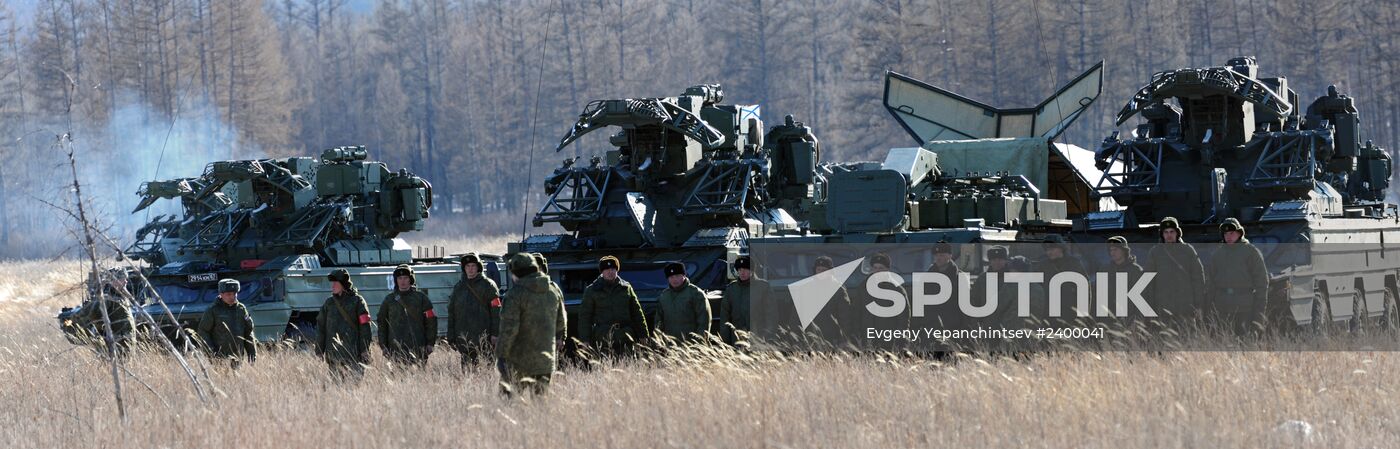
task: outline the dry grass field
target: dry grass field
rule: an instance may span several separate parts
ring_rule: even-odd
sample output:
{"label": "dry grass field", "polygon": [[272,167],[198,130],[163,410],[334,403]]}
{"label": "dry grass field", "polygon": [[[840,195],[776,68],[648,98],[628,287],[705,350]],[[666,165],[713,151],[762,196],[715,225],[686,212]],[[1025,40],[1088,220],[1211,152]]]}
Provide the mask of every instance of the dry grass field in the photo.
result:
{"label": "dry grass field", "polygon": [[81,265],[74,262],[0,262],[0,447],[555,447],[594,448],[692,447],[1393,447],[1400,443],[1400,357],[1390,353],[1078,353],[1019,360],[966,358],[942,363],[921,360],[830,356],[793,358],[715,350],[694,351],[670,359],[608,364],[587,372],[567,369],[558,375],[548,397],[526,403],[506,401],[496,394],[494,369],[458,372],[455,354],[441,350],[425,372],[395,372],[379,358],[362,382],[354,385],[331,383],[322,364],[310,354],[293,350],[265,351],[259,362],[236,371],[216,367],[196,369],[214,391],[202,403],[172,358],[153,351],[140,352],[128,360],[124,386],[129,417],[118,419],[107,366],[90,350],[67,344],[51,318],[58,307],[78,301],[75,293],[62,293],[82,279]]}

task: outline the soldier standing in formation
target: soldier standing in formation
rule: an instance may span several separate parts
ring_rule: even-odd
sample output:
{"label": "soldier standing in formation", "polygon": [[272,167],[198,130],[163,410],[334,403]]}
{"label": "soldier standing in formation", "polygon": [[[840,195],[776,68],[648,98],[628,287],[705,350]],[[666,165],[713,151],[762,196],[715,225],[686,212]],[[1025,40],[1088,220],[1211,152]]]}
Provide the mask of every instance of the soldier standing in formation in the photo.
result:
{"label": "soldier standing in formation", "polygon": [[[1039,302],[1036,316],[1046,320],[1051,324],[1062,325],[1078,320],[1080,311],[1078,300],[1080,292],[1077,286],[1071,283],[1062,284],[1058,289],[1051,289],[1051,280],[1058,274],[1069,272],[1085,275],[1085,267],[1079,259],[1069,254],[1069,245],[1063,237],[1057,234],[1051,234],[1045,237],[1043,245],[1045,257],[1036,263],[1033,269],[1044,274],[1046,298]],[[1059,317],[1050,317],[1049,299],[1059,294],[1060,308]],[[1089,310],[1084,313],[1093,313]]]}
{"label": "soldier standing in formation", "polygon": [[232,367],[238,368],[244,359],[251,363],[256,361],[257,351],[254,333],[254,324],[247,309],[237,298],[242,285],[235,279],[225,279],[218,282],[218,299],[204,314],[196,327],[197,332],[201,340],[213,357],[229,360]]}
{"label": "soldier standing in formation", "polygon": [[372,344],[371,321],[367,303],[354,287],[347,269],[336,269],[327,276],[331,285],[332,295],[326,299],[318,315],[318,339],[316,345],[316,353],[325,359],[334,374],[341,376],[350,375],[357,379],[363,374],[364,368],[370,361],[370,351]]}
{"label": "soldier standing in formation", "polygon": [[578,313],[578,331],[580,340],[598,350],[618,355],[630,353],[635,343],[644,340],[647,334],[647,325],[643,310],[632,286],[619,276],[620,262],[615,256],[605,256],[598,261],[600,276],[586,288]]}
{"label": "soldier standing in formation", "polygon": [[1123,289],[1131,288],[1142,277],[1144,270],[1137,262],[1125,237],[1119,236],[1112,236],[1107,241],[1107,250],[1110,262],[1104,271],[1108,276],[1106,289],[1101,290],[1108,294],[1098,299],[1098,306],[1103,310],[1111,311],[1119,323],[1126,325],[1136,320],[1138,316],[1123,316],[1117,315],[1119,302],[1123,301],[1127,308],[1121,312],[1137,315],[1138,311],[1130,305],[1125,302],[1126,298],[1119,298],[1119,273],[1126,273],[1126,283]]}
{"label": "soldier standing in formation", "polygon": [[1238,334],[1256,329],[1261,323],[1268,290],[1269,274],[1260,251],[1247,240],[1244,229],[1236,218],[1228,218],[1219,226],[1224,245],[1215,252],[1207,278],[1212,296],[1211,304],[1224,324],[1233,327]]}
{"label": "soldier standing in formation", "polygon": [[1172,217],[1167,217],[1161,221],[1159,228],[1161,243],[1153,247],[1148,256],[1146,270],[1157,274],[1148,288],[1146,300],[1162,319],[1177,322],[1184,322],[1200,316],[1200,311],[1204,310],[1207,303],[1207,296],[1204,269],[1198,254],[1192,245],[1183,241],[1181,228],[1178,220]]}
{"label": "soldier standing in formation", "polygon": [[502,303],[496,283],[483,274],[483,266],[475,253],[468,253],[461,258],[463,277],[454,287],[450,297],[447,337],[449,344],[461,354],[462,367],[475,366],[481,356],[488,356],[497,338],[499,325],[498,321]]}
{"label": "soldier standing in formation", "polygon": [[669,287],[659,295],[656,316],[656,331],[674,340],[688,342],[703,341],[708,333],[712,317],[711,308],[702,290],[690,282],[686,275],[684,264],[673,262],[666,265],[664,271]]}
{"label": "soldier standing in formation", "polygon": [[545,275],[539,271],[532,256],[524,253],[516,253],[508,260],[508,267],[515,280],[513,287],[507,293],[500,315],[500,339],[496,349],[498,358],[502,361],[502,392],[508,396],[521,391],[539,394],[546,392],[556,364],[559,347],[563,344],[566,322],[562,296]]}
{"label": "soldier standing in formation", "polygon": [[721,338],[727,343],[732,345],[738,343],[739,331],[747,332],[751,331],[751,318],[752,303],[755,295],[760,296],[760,302],[766,294],[768,287],[766,282],[753,276],[750,256],[741,256],[735,260],[734,265],[737,279],[726,286],[722,295],[719,318]]}
{"label": "soldier standing in formation", "polygon": [[959,276],[962,271],[953,259],[953,247],[948,241],[938,241],[934,247],[934,262],[927,268],[926,272],[939,273],[947,277],[951,292],[950,300],[940,305],[928,308],[925,312],[925,316],[935,317],[943,328],[963,328],[970,324],[958,307],[957,300],[961,286]]}
{"label": "soldier standing in formation", "polygon": [[394,271],[395,290],[387,295],[381,304],[376,322],[378,326],[380,348],[390,362],[407,366],[425,367],[436,342],[438,331],[438,320],[431,302],[426,293],[416,287],[416,277],[412,268],[407,265],[399,265]]}

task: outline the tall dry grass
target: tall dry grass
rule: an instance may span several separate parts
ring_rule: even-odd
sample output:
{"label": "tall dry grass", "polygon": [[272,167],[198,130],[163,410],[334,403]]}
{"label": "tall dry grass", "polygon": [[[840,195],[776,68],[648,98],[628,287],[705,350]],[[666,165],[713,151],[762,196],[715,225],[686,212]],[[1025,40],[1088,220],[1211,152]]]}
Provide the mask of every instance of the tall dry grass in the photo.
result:
{"label": "tall dry grass", "polygon": [[[322,363],[306,352],[266,349],[258,363],[236,371],[214,368],[209,375],[216,392],[202,404],[172,359],[150,350],[130,358],[127,387],[128,423],[117,419],[108,374],[92,351],[67,344],[50,318],[60,303],[0,301],[0,442],[0,447],[576,447],[580,448],[695,447],[1391,447],[1400,433],[1400,357],[1387,353],[1072,353],[1018,360],[964,358],[941,362],[901,358],[834,356],[789,357],[718,350],[694,351],[667,359],[604,365],[589,372],[568,369],[558,374],[548,397],[527,403],[505,401],[496,394],[494,369],[458,372],[455,354],[441,349],[423,372],[394,372],[376,354],[376,365],[358,385],[332,383]],[[51,268],[17,263],[0,265],[5,281],[78,266],[61,263]]]}

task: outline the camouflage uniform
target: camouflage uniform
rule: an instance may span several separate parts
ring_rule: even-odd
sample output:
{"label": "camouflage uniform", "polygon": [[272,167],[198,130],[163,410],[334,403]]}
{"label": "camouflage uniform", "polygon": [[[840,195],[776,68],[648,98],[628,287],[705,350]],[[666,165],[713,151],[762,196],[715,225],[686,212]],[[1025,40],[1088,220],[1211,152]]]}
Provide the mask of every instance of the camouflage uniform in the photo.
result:
{"label": "camouflage uniform", "polygon": [[[256,361],[257,352],[254,331],[254,324],[245,306],[240,302],[235,301],[232,305],[227,304],[221,299],[216,299],[200,320],[196,329],[201,340],[214,357],[231,359],[234,367],[238,366],[240,360],[245,358],[250,362]],[[241,286],[234,279],[226,279],[219,282],[219,293],[229,292],[237,293]]]}
{"label": "camouflage uniform", "polygon": [[[679,341],[695,341],[703,339],[709,331],[712,315],[710,305],[702,290],[687,279],[678,287],[665,289],[659,296],[655,322],[656,332]],[[674,274],[685,275],[684,266],[678,263],[672,263],[665,266],[665,273],[668,277]]]}
{"label": "camouflage uniform", "polygon": [[[376,322],[378,326],[380,348],[391,361],[398,364],[425,366],[436,342],[438,330],[438,321],[432,304],[425,292],[414,286],[407,291],[395,290],[387,295],[380,307]],[[411,268],[401,264],[394,272],[395,279],[401,276],[409,276],[411,284],[416,285],[416,278]]]}
{"label": "camouflage uniform", "polygon": [[[643,310],[632,286],[619,276],[615,282],[611,282],[600,276],[585,289],[581,304],[578,310],[578,338],[600,350],[622,353],[628,352],[633,343],[645,339],[647,332],[647,325]],[[620,262],[609,256],[600,260],[600,271],[612,268],[620,268]]]}
{"label": "camouflage uniform", "polygon": [[[1106,289],[1108,297],[1097,298],[1097,307],[1103,307],[1114,314],[1110,316],[1119,317],[1117,307],[1120,300],[1118,296],[1118,273],[1126,273],[1127,283],[1123,289],[1131,289],[1143,275],[1144,270],[1137,262],[1126,239],[1120,236],[1115,236],[1108,239],[1109,248],[1121,248],[1126,253],[1123,263],[1113,263],[1111,257],[1107,266],[1101,271],[1108,275]],[[1121,317],[1116,320],[1121,324],[1128,324],[1142,318],[1135,306],[1130,303],[1126,303],[1127,308],[1125,312],[1130,314],[1129,316]]]}
{"label": "camouflage uniform", "polygon": [[1238,230],[1241,234],[1240,240],[1233,244],[1223,244],[1214,254],[1207,278],[1210,286],[1212,307],[1224,324],[1233,326],[1237,332],[1250,329],[1262,318],[1268,291],[1269,274],[1261,252],[1244,237],[1245,230],[1235,218],[1228,218],[1220,226],[1221,233]]}
{"label": "camouflage uniform", "polygon": [[[754,296],[758,294],[760,302],[766,294],[769,287],[768,283],[758,278],[755,274],[751,274],[748,281],[737,279],[731,282],[725,287],[721,300],[719,317],[721,338],[727,343],[732,344],[738,343],[739,331],[747,332],[751,330],[751,313]],[[750,259],[747,255],[735,260],[735,269],[751,269]]]}
{"label": "camouflage uniform", "polygon": [[468,279],[465,274],[465,265],[472,264],[482,267],[476,254],[468,254],[462,258],[463,277],[454,287],[449,300],[447,339],[450,345],[461,354],[461,362],[464,366],[476,364],[479,357],[490,353],[490,340],[498,335],[499,323],[499,315],[502,304],[498,288],[495,282],[487,277],[484,269],[480,270],[477,277]]}
{"label": "camouflage uniform", "polygon": [[[1177,321],[1199,316],[1201,311],[1206,309],[1208,296],[1203,265],[1194,247],[1180,238],[1174,243],[1168,243],[1164,241],[1152,248],[1148,255],[1146,271],[1156,273],[1152,282],[1148,287],[1146,298],[1161,319]],[[1177,229],[1180,235],[1180,226],[1176,218],[1168,217],[1161,222],[1159,229]]]}
{"label": "camouflage uniform", "polygon": [[327,278],[333,282],[339,282],[346,288],[342,294],[328,297],[318,313],[318,338],[316,344],[316,353],[323,357],[335,374],[362,374],[364,367],[369,364],[372,339],[369,310],[366,301],[354,288],[346,269],[336,269]]}
{"label": "camouflage uniform", "polygon": [[556,367],[557,347],[563,340],[566,328],[566,321],[562,296],[543,273],[539,272],[532,257],[527,254],[517,253],[510,258],[508,264],[511,271],[517,278],[513,286],[507,293],[500,315],[500,339],[496,351],[505,368],[502,374],[503,392],[509,394],[519,391],[523,387],[535,394],[543,393],[549,385],[551,376]]}

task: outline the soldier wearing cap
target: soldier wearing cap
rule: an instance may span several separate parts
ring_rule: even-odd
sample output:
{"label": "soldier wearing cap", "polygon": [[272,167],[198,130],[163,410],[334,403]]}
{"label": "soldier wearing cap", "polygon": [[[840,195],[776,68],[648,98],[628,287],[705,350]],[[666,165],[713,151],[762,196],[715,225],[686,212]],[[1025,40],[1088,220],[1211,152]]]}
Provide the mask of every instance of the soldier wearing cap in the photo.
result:
{"label": "soldier wearing cap", "polygon": [[463,367],[475,366],[482,356],[488,357],[498,335],[499,321],[499,314],[502,304],[497,284],[485,275],[481,261],[476,253],[468,253],[461,258],[462,278],[455,285],[449,298],[447,340],[450,346],[461,354],[461,363]]}
{"label": "soldier wearing cap", "polygon": [[684,264],[673,262],[664,266],[664,273],[667,277],[668,287],[659,295],[655,323],[655,332],[675,340],[691,342],[703,340],[708,333],[712,317],[711,309],[703,291],[691,283],[686,274]]}
{"label": "soldier wearing cap", "polygon": [[504,299],[500,317],[500,338],[496,350],[502,366],[502,392],[508,396],[523,391],[535,394],[545,393],[557,364],[559,348],[563,343],[567,326],[562,295],[539,270],[532,255],[517,252],[508,259],[508,267],[515,282]]}
{"label": "soldier wearing cap", "polygon": [[357,380],[369,363],[373,337],[370,326],[371,318],[366,301],[355,288],[346,269],[335,269],[327,277],[331,287],[332,295],[326,299],[318,314],[318,332],[316,346],[316,353],[325,359],[334,374],[341,377],[349,376]]}
{"label": "soldier wearing cap", "polygon": [[997,283],[994,287],[998,304],[996,311],[981,320],[982,324],[989,326],[1005,325],[1010,326],[1017,326],[1021,324],[1020,317],[1016,317],[1017,305],[1017,287],[1012,283],[1006,281],[1004,275],[1018,271],[1012,265],[1008,247],[999,245],[989,247],[986,254],[987,264],[974,284],[971,296],[975,299],[974,304],[985,304],[990,298],[989,284],[991,280],[990,274],[997,274]]}
{"label": "soldier wearing cap", "polygon": [[1108,275],[1106,288],[1101,290],[1108,293],[1108,297],[1097,299],[1098,306],[1114,313],[1113,317],[1118,317],[1121,324],[1126,324],[1131,321],[1122,320],[1126,318],[1130,320],[1140,318],[1136,316],[1122,316],[1116,314],[1121,311],[1116,307],[1121,302],[1128,307],[1121,312],[1136,314],[1139,310],[1125,302],[1126,298],[1119,298],[1119,273],[1125,274],[1126,283],[1121,290],[1125,291],[1135,285],[1145,272],[1138,263],[1125,237],[1121,236],[1112,236],[1107,241],[1107,250],[1110,263],[1101,271]]}
{"label": "soldier wearing cap", "polygon": [[586,288],[578,312],[578,338],[583,342],[599,350],[616,354],[629,354],[634,343],[646,339],[647,325],[643,310],[632,286],[620,276],[620,261],[611,255],[600,258],[597,265],[601,275]]}
{"label": "soldier wearing cap", "polygon": [[1215,252],[1207,275],[1211,296],[1211,305],[1224,324],[1234,327],[1236,332],[1255,330],[1262,319],[1268,290],[1269,274],[1261,252],[1245,238],[1245,230],[1236,218],[1228,218],[1219,227],[1224,244]]}
{"label": "soldier wearing cap", "polygon": [[[1056,234],[1050,234],[1043,240],[1044,258],[1034,263],[1033,270],[1043,273],[1045,282],[1045,294],[1059,294],[1061,307],[1058,318],[1066,322],[1078,320],[1080,313],[1092,314],[1092,309],[1080,311],[1078,299],[1080,293],[1078,287],[1072,283],[1063,283],[1057,292],[1049,290],[1051,280],[1057,275],[1070,272],[1085,275],[1086,271],[1082,261],[1069,253],[1069,245],[1063,236]],[[1046,313],[1036,315],[1046,319],[1055,317],[1049,317],[1049,297],[1036,301],[1041,307],[1036,308]]]}
{"label": "soldier wearing cap", "polygon": [[754,301],[762,301],[768,288],[768,284],[764,281],[755,277],[752,268],[750,256],[740,256],[735,261],[733,265],[737,279],[731,282],[725,287],[721,301],[719,319],[721,328],[720,333],[723,340],[731,345],[738,343],[739,331],[747,332],[751,330],[750,312]]}
{"label": "soldier wearing cap", "polygon": [[1199,316],[1201,311],[1206,309],[1208,295],[1204,269],[1197,251],[1191,244],[1184,242],[1180,225],[1177,219],[1167,216],[1159,225],[1161,243],[1153,247],[1149,253],[1145,269],[1156,274],[1153,281],[1147,288],[1146,297],[1151,307],[1164,319],[1180,320]]}
{"label": "soldier wearing cap", "polygon": [[385,297],[380,307],[376,321],[378,328],[380,349],[391,362],[400,365],[425,367],[437,339],[438,329],[438,320],[432,304],[427,294],[416,286],[416,276],[411,266],[400,265],[392,272],[396,288]]}
{"label": "soldier wearing cap", "polygon": [[[817,329],[821,331],[825,337],[837,339],[837,343],[845,342],[843,337],[850,335],[849,331],[855,332],[855,325],[864,313],[864,309],[857,309],[850,307],[850,297],[844,285],[838,285],[832,297],[813,322]],[[835,267],[831,257],[822,255],[816,258],[813,263],[812,272],[814,276],[820,275],[831,276],[827,272]],[[777,304],[772,307],[786,311],[790,309],[790,314],[796,319],[796,308],[788,307],[784,304]],[[864,331],[862,328],[858,333],[863,335]]]}
{"label": "soldier wearing cap", "polygon": [[[870,316],[866,318],[869,324],[878,329],[906,329],[911,325],[912,309],[908,300],[909,296],[903,278],[899,277],[899,284],[891,284],[887,282],[882,282],[879,288],[887,290],[893,290],[906,299],[904,310],[898,315],[891,317],[883,317]],[[872,304],[888,306],[889,300],[876,298],[870,291],[869,278],[892,271],[892,261],[889,255],[885,253],[876,253],[868,257],[870,271],[869,275],[860,285],[857,290],[861,303],[856,306],[865,307]]]}
{"label": "soldier wearing cap", "polygon": [[[934,262],[927,268],[926,272],[942,274],[948,278],[952,293],[949,301],[938,306],[931,307],[925,310],[925,316],[931,315],[941,323],[943,327],[963,327],[966,323],[965,315],[961,313],[957,304],[957,300],[961,286],[958,275],[963,272],[953,259],[953,246],[945,240],[941,240],[934,245]],[[928,291],[932,291],[935,287],[925,287]]]}
{"label": "soldier wearing cap", "polygon": [[254,363],[257,355],[256,340],[254,336],[254,324],[247,309],[238,299],[238,294],[241,289],[239,281],[232,279],[224,279],[218,282],[218,300],[205,311],[195,330],[212,357],[229,360],[232,367],[237,368],[243,360]]}

